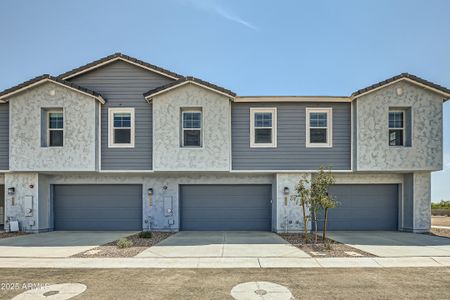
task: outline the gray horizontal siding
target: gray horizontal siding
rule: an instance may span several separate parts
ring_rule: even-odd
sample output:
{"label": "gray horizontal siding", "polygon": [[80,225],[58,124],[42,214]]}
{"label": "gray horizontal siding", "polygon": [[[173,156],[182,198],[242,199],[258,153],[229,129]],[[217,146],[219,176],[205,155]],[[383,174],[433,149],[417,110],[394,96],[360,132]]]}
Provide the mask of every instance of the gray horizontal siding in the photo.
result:
{"label": "gray horizontal siding", "polygon": [[[327,165],[336,170],[349,170],[351,158],[351,110],[350,103],[236,103],[232,103],[232,170],[312,170],[317,169],[322,165]],[[277,148],[250,148],[250,107],[277,107]],[[333,107],[333,148],[306,148],[306,107]]]}
{"label": "gray horizontal siding", "polygon": [[[100,93],[106,98],[107,103],[102,106],[101,117],[101,168],[104,170],[151,170],[152,166],[152,106],[147,103],[143,97],[143,93],[149,90],[171,82],[173,80],[122,61],[118,61],[71,79],[72,82]],[[108,107],[135,107],[135,148],[108,148]]]}
{"label": "gray horizontal siding", "polygon": [[0,104],[0,170],[9,170],[9,104]]}

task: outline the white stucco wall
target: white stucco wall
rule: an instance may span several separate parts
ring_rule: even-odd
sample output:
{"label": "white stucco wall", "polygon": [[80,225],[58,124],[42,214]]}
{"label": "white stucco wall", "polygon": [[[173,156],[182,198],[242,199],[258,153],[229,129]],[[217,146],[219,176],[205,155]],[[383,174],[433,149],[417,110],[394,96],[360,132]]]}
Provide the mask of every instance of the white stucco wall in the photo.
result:
{"label": "white stucco wall", "polygon": [[416,232],[428,232],[431,227],[431,174],[428,172],[415,172],[414,175],[414,230]]}
{"label": "white stucco wall", "polygon": [[[153,99],[153,166],[155,171],[168,170],[178,170],[193,171],[197,170],[208,171],[225,171],[230,169],[230,128],[231,124],[230,117],[230,106],[229,99],[224,96],[192,84],[188,84],[158,96]],[[203,147],[197,148],[180,147],[181,135],[181,108],[187,108],[190,107],[201,107],[203,116]]]}
{"label": "white stucco wall", "polygon": [[[311,180],[311,173],[276,173],[277,217],[277,224],[276,228],[277,232],[297,232],[303,230],[303,211],[299,199],[290,196],[296,195],[296,187],[301,177],[305,175]],[[289,187],[290,195],[284,195],[284,188]],[[311,229],[311,222],[308,220],[308,228]],[[308,210],[306,215],[310,216],[309,210]]]}
{"label": "white stucco wall", "polygon": [[[44,83],[10,98],[10,171],[94,171],[96,167],[96,130],[97,124],[96,109],[97,101],[91,97],[87,96],[53,83]],[[41,108],[64,108],[64,147],[41,147]]]}
{"label": "white stucco wall", "polygon": [[[360,171],[406,171],[441,170],[443,157],[442,150],[442,111],[443,97],[408,82],[402,81],[356,99],[357,101],[357,112],[356,168]],[[389,147],[388,142],[388,115],[389,107],[411,107],[412,113],[412,147]],[[399,96],[396,89],[401,89],[403,93]]]}
{"label": "white stucco wall", "polygon": [[[38,230],[39,213],[38,208],[39,173],[7,173],[5,176],[5,218],[11,217],[19,221],[21,230],[30,232]],[[33,196],[33,209],[32,216],[26,216],[25,207],[25,196]],[[7,189],[14,186],[15,190],[15,195],[8,195]]]}

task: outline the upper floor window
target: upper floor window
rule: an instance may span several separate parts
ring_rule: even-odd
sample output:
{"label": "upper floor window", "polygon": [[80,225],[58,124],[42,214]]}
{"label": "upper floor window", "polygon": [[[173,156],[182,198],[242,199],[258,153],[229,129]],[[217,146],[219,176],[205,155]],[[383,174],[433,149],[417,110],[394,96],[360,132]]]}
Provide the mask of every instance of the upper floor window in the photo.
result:
{"label": "upper floor window", "polygon": [[51,110],[47,111],[47,145],[50,147],[62,147],[64,138],[64,118],[62,109],[57,110]]}
{"label": "upper floor window", "polygon": [[201,109],[194,109],[188,108],[190,109],[182,109],[182,122],[181,126],[182,132],[181,143],[182,147],[202,147],[202,113]]}
{"label": "upper floor window", "polygon": [[392,110],[390,111],[389,112],[389,144],[391,146],[404,146],[405,134],[405,112],[403,111],[398,111]]}
{"label": "upper floor window", "polygon": [[306,147],[332,147],[332,108],[306,108]]}
{"label": "upper floor window", "polygon": [[109,116],[108,121],[109,127],[108,146],[111,148],[133,148],[135,143],[135,125],[134,108],[109,108]]}
{"label": "upper floor window", "polygon": [[250,108],[250,147],[273,147],[273,148],[277,146],[277,108]]}

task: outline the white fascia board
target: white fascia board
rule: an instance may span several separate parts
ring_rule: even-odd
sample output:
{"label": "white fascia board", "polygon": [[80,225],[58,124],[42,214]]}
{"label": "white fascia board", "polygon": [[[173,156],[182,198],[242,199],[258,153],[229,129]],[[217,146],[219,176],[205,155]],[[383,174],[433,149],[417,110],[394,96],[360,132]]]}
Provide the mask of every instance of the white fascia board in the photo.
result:
{"label": "white fascia board", "polygon": [[387,83],[378,87],[367,91],[361,94],[351,97],[352,101],[353,100],[376,91],[381,89],[399,82],[404,80],[428,90],[432,91],[441,95],[447,98],[447,99],[450,98],[450,94],[437,89],[430,86],[416,81],[409,78],[400,78],[392,82]]}
{"label": "white fascia board", "polygon": [[146,97],[144,98],[148,101],[146,102],[150,102],[152,99],[154,97],[161,94],[165,93],[169,91],[177,88],[187,84],[193,84],[198,86],[209,90],[227,97],[233,100],[235,99],[235,97],[226,93],[220,91],[204,85],[200,83],[193,81],[185,81],[171,87],[160,91]]}
{"label": "white fascia board", "polygon": [[[65,88],[70,89],[74,91],[98,100],[100,103],[105,104],[106,101],[100,96],[96,96],[82,91],[78,89],[72,87],[53,80],[48,78],[46,78],[29,85],[28,85],[20,89],[14,91],[10,93],[4,95],[0,97],[0,102],[3,99],[7,98],[31,88],[44,83],[49,82],[59,85]],[[9,102],[5,100],[3,100],[2,104],[3,103]]]}
{"label": "white fascia board", "polygon": [[149,67],[139,64],[129,60],[122,57],[116,57],[101,63],[95,65],[91,67],[70,75],[63,78],[61,79],[66,80],[75,77],[79,75],[90,71],[98,68],[102,66],[118,60],[121,60],[139,67],[153,72],[161,75],[175,80],[179,79],[179,78]]}
{"label": "white fascia board", "polygon": [[350,102],[353,100],[349,97],[341,96],[334,97],[336,96],[239,96],[235,98],[234,102],[239,103],[250,103],[285,102],[316,102],[314,103],[321,102]]}

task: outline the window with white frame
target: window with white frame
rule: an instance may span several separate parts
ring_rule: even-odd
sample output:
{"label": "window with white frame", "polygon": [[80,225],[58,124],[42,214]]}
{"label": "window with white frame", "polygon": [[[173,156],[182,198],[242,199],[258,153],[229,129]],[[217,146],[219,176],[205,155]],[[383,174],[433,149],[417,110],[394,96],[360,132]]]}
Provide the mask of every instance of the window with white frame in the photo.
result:
{"label": "window with white frame", "polygon": [[47,147],[62,147],[64,142],[64,117],[62,109],[58,110],[51,110],[47,111]]}
{"label": "window with white frame", "polygon": [[133,148],[135,143],[135,125],[134,108],[109,108],[108,124],[109,124],[108,146],[111,148]]}
{"label": "window with white frame", "polygon": [[390,111],[389,112],[389,125],[388,123],[389,129],[389,146],[402,146],[404,145],[405,135],[405,111],[392,110]]}
{"label": "window with white frame", "polygon": [[250,147],[254,148],[261,147],[270,147],[274,148],[277,147],[277,108],[250,108]]}
{"label": "window with white frame", "polygon": [[332,108],[306,108],[306,147],[332,147]]}
{"label": "window with white frame", "polygon": [[201,108],[187,108],[182,110],[182,121],[181,127],[182,131],[181,140],[181,147],[202,147],[202,112]]}

